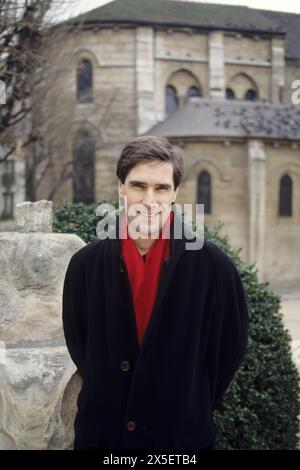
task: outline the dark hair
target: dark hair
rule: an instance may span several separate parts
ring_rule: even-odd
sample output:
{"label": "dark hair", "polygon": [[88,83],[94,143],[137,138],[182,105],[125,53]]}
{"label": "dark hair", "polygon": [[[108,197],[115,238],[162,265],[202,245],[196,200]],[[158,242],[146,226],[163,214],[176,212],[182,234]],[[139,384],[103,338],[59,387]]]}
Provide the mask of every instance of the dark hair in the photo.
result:
{"label": "dark hair", "polygon": [[146,136],[141,136],[134,139],[125,146],[122,151],[117,164],[116,174],[123,184],[124,184],[127,175],[133,167],[139,163],[155,160],[160,161],[171,162],[173,166],[173,172],[174,190],[178,187],[183,177],[184,166],[183,159],[183,151],[178,147],[173,145],[164,137],[160,137],[148,135]]}

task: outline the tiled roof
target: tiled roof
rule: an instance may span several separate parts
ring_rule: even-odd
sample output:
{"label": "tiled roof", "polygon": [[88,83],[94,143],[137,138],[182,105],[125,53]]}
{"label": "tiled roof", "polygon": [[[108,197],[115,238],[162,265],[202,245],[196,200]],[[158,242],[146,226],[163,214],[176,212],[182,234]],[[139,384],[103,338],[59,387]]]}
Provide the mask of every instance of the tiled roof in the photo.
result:
{"label": "tiled roof", "polygon": [[146,133],[149,135],[161,135],[167,137],[236,137],[243,138],[250,137],[295,140],[300,140],[300,107],[293,105],[274,104],[261,102],[254,102],[234,100],[215,100],[196,97],[198,98],[191,98],[183,108],[170,115],[166,120],[156,125]]}
{"label": "tiled roof", "polygon": [[287,33],[286,42],[286,54],[285,54],[287,58],[295,58],[300,59],[300,49],[298,46],[300,43],[300,14],[296,14],[290,13],[261,10],[260,13],[270,20],[275,22]]}
{"label": "tiled roof", "polygon": [[119,23],[142,24],[154,24],[159,25],[199,27],[209,29],[220,28],[226,30],[231,30],[261,32],[270,32],[277,33],[282,32],[281,28],[273,19],[261,14],[260,11],[241,6],[224,5],[166,0],[116,0],[71,19],[70,22],[97,23]]}

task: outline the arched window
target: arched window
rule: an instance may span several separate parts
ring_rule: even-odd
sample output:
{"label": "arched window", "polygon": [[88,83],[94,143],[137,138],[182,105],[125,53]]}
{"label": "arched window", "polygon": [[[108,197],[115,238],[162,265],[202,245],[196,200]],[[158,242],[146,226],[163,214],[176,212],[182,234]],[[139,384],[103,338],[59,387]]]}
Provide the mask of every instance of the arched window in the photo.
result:
{"label": "arched window", "polygon": [[92,102],[92,83],[93,79],[92,74],[92,65],[90,61],[86,59],[82,59],[78,62],[77,69],[77,100],[80,102]]}
{"label": "arched window", "polygon": [[14,193],[12,192],[5,192],[2,194],[3,198],[3,205],[2,218],[6,219],[7,218],[13,218],[14,212]]}
{"label": "arched window", "polygon": [[95,152],[95,143],[93,138],[87,130],[80,129],[75,137],[73,148],[73,202],[82,202],[88,204],[93,203],[95,199],[94,192],[94,174]]}
{"label": "arched window", "polygon": [[169,114],[175,112],[178,108],[179,103],[178,102],[177,92],[175,88],[171,85],[167,85],[169,86],[166,86],[165,95],[165,109],[167,114]]}
{"label": "arched window", "polygon": [[200,204],[204,204],[204,214],[210,214],[211,212],[211,179],[210,175],[207,171],[203,171],[198,175],[197,194],[197,203]]}
{"label": "arched window", "polygon": [[230,88],[226,88],[226,99],[230,99],[232,100],[236,98],[235,95],[234,91]]}
{"label": "arched window", "polygon": [[[259,91],[258,86],[255,80],[251,76],[247,74],[242,72],[243,73],[238,73],[231,77],[230,79],[226,84],[226,93],[228,89],[228,94],[227,98],[232,99],[234,98],[238,100],[247,100],[252,101],[257,99],[259,95]],[[234,96],[231,96],[233,92]]]}
{"label": "arched window", "polygon": [[292,180],[290,176],[286,174],[281,177],[280,181],[279,196],[279,216],[292,216]]}
{"label": "arched window", "polygon": [[251,101],[255,101],[257,98],[257,94],[255,90],[251,89],[249,89],[245,94],[244,99],[245,97],[245,100]]}
{"label": "arched window", "polygon": [[191,86],[188,90],[186,94],[185,100],[185,104],[187,102],[189,98],[194,97],[201,97],[202,95],[200,89],[196,86]]}

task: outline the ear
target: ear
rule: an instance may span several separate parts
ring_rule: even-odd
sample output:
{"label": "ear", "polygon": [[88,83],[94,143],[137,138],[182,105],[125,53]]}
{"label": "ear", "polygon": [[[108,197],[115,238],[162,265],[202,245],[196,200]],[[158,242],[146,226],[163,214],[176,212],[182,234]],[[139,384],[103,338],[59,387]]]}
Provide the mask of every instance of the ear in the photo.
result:
{"label": "ear", "polygon": [[119,196],[123,195],[123,185],[120,179],[118,179],[117,188],[118,186],[118,194]]}
{"label": "ear", "polygon": [[174,190],[173,198],[172,202],[175,202],[179,188],[179,185],[175,191]]}

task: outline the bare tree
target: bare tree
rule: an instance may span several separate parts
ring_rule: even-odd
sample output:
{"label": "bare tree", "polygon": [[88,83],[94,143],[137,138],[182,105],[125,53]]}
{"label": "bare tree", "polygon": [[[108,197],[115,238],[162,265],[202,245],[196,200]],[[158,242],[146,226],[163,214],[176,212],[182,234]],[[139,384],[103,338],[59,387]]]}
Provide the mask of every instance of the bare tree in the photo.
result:
{"label": "bare tree", "polygon": [[[64,79],[65,71],[70,65],[70,57],[60,57],[60,61],[56,60],[61,51],[65,39],[72,27],[71,23],[58,21],[62,16],[63,11],[71,6],[73,0],[0,0],[0,79],[5,85],[6,102],[0,106],[0,164],[6,162],[10,156],[21,151],[25,155],[26,173],[26,197],[35,201],[37,191],[45,176],[54,165],[53,154],[63,147],[55,134],[63,132],[59,117],[63,123],[71,117],[73,111],[64,109],[63,116],[58,116],[56,110],[45,107],[44,103],[51,100],[51,95],[56,88],[58,93],[59,81]],[[60,181],[70,177],[69,162],[59,177]],[[80,24],[73,33],[80,31]]]}
{"label": "bare tree", "polygon": [[0,136],[1,142],[5,149],[0,158],[0,163],[6,160],[8,156],[15,152],[18,144],[17,134],[22,132],[24,146],[31,140],[30,125],[25,130],[20,123],[24,123],[32,108],[32,102],[31,97],[34,89],[40,80],[40,73],[45,59],[41,53],[45,31],[46,29],[44,19],[52,4],[52,0],[0,0],[0,79],[5,85],[6,103],[0,106]]}
{"label": "bare tree", "polygon": [[[59,16],[55,10],[55,0],[24,0],[0,1],[0,19],[1,23],[0,44],[0,79],[5,80],[7,91],[7,99],[5,107],[0,105],[0,141],[6,150],[0,159],[3,163],[12,153],[19,151],[24,155],[26,166],[26,198],[33,201],[40,197],[52,200],[61,187],[69,180],[74,180],[74,168],[72,143],[75,133],[88,127],[92,130],[95,141],[95,152],[106,143],[105,129],[110,127],[111,120],[115,123],[119,118],[113,110],[123,94],[117,89],[109,89],[101,94],[101,107],[97,113],[98,122],[90,119],[88,107],[81,107],[79,111],[76,93],[76,69],[78,65],[75,52],[76,45],[81,44],[81,34],[85,27],[82,22],[56,21]],[[63,5],[70,7],[71,0],[59,0],[57,7],[61,12]],[[88,170],[82,165],[82,172]],[[102,90],[97,90],[98,98]]]}

